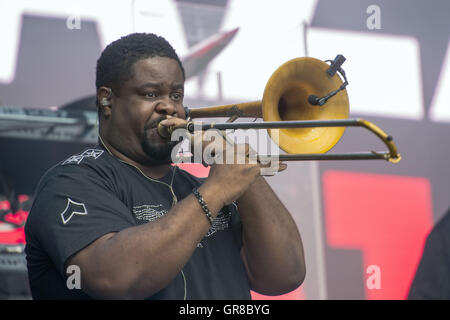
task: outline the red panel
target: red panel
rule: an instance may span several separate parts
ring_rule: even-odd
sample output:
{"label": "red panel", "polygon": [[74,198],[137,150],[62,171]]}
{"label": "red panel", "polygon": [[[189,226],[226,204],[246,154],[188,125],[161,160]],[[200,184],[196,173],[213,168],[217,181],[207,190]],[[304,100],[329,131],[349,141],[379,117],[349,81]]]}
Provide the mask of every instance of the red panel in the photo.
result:
{"label": "red panel", "polygon": [[372,272],[363,275],[365,290],[367,299],[406,299],[426,238],[432,226],[431,188],[428,179],[422,178],[382,175],[348,172],[328,171],[323,174],[323,185],[326,233],[328,243],[331,247],[355,249],[361,250],[363,255],[363,270],[367,270],[369,266],[374,265],[380,267],[380,289],[369,289],[366,284],[366,280],[371,276]]}
{"label": "red panel", "polygon": [[268,296],[256,293],[257,292],[251,291],[251,294],[252,300],[303,300],[305,299],[303,290],[302,286],[295,290],[286,294],[277,296]]}
{"label": "red panel", "polygon": [[[21,227],[6,231],[0,231],[0,244],[25,244],[26,242],[24,230],[24,227]],[[0,228],[2,227],[1,224],[3,224],[4,223],[0,222]]]}
{"label": "red panel", "polygon": [[[0,212],[1,214],[0,218],[4,221],[0,221],[0,244],[25,244],[25,240],[24,225],[28,216],[28,212],[21,209],[14,213],[11,212],[11,205],[9,201],[5,200],[0,201]],[[18,199],[21,204],[29,200],[29,196],[25,195],[18,195]]]}
{"label": "red panel", "polygon": [[178,163],[177,166],[182,169],[197,177],[203,178],[208,176],[210,167],[206,167],[201,164],[195,163]]}

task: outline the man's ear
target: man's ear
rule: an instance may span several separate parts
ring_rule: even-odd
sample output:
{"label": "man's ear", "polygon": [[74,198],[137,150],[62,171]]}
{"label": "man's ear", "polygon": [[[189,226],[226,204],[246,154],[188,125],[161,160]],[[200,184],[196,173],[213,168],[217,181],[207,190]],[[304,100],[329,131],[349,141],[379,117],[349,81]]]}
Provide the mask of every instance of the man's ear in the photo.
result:
{"label": "man's ear", "polygon": [[97,99],[98,107],[100,112],[105,118],[109,118],[111,114],[112,102],[112,91],[110,88],[101,86],[98,90],[97,93]]}

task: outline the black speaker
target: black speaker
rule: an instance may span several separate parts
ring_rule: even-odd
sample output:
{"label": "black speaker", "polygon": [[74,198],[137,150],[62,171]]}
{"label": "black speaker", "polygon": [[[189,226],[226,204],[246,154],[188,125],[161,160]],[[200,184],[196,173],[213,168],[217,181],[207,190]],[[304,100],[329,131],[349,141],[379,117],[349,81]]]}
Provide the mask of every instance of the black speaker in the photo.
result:
{"label": "black speaker", "polygon": [[23,253],[23,245],[0,245],[0,299],[5,300],[7,299],[14,300],[20,299],[25,300],[31,299],[31,292],[29,286],[26,262],[25,253]]}

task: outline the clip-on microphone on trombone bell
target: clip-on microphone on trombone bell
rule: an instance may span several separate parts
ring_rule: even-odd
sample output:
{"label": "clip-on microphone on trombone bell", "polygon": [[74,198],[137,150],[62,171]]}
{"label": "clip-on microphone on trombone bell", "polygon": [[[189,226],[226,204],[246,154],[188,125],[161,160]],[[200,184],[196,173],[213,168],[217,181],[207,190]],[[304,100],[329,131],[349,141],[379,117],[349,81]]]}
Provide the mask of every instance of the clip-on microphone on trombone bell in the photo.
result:
{"label": "clip-on microphone on trombone bell", "polygon": [[336,72],[340,73],[344,79],[344,83],[340,87],[340,88],[331,92],[325,96],[321,98],[315,95],[310,95],[308,98],[308,102],[313,105],[317,105],[321,106],[325,104],[327,101],[329,99],[345,88],[348,84],[348,82],[344,71],[341,67],[343,63],[344,63],[346,59],[342,54],[337,55],[333,61],[327,60],[324,62],[331,62],[329,69],[328,68],[327,73],[330,77],[334,76]]}

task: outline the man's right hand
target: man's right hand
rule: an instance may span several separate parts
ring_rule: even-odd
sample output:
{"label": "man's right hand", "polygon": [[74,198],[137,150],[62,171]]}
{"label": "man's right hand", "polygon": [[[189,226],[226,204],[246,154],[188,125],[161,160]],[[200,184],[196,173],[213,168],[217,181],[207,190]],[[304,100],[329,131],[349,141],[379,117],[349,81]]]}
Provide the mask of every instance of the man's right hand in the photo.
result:
{"label": "man's right hand", "polygon": [[[266,170],[268,166],[261,165],[257,159],[257,153],[247,144],[236,144],[219,131],[211,129],[205,132],[196,131],[191,137],[190,145],[192,154],[201,152],[201,160],[204,166],[210,166],[210,170],[208,178],[204,185],[216,189],[217,195],[224,205],[227,205],[238,199],[245,191],[261,174],[263,166]],[[166,120],[162,121],[160,125],[169,126],[178,126],[186,122],[186,120],[174,117],[168,116]],[[275,172],[284,170],[287,165],[277,163]]]}
{"label": "man's right hand", "polygon": [[[217,196],[220,198],[224,205],[228,205],[239,198],[247,189],[260,175],[261,170],[260,165],[256,160],[249,158],[249,153],[252,152],[250,146],[247,144],[232,144],[224,139],[223,156],[219,156],[216,154],[217,161],[211,165],[209,174],[205,184],[218,186],[217,191]],[[232,152],[231,157],[228,153]]]}

